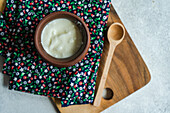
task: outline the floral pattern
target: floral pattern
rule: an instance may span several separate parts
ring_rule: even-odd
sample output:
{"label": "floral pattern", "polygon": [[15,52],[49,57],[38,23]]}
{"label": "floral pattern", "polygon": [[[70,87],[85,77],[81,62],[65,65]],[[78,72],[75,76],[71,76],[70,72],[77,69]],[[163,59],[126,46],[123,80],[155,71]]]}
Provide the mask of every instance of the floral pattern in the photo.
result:
{"label": "floral pattern", "polygon": [[[0,54],[6,58],[5,62],[3,66],[3,73],[11,76],[10,78],[9,89],[13,89],[19,91],[52,97],[61,98],[62,106],[67,106],[77,104],[83,104],[92,103],[94,99],[94,95],[97,73],[103,47],[104,40],[103,33],[106,28],[108,15],[110,8],[110,0],[60,0],[56,1],[50,0],[7,0],[7,5],[3,14],[3,18],[0,19]],[[77,15],[84,20],[89,29],[91,37],[91,44],[89,50],[84,59],[79,62],[73,66],[63,68],[59,68],[51,65],[44,61],[39,55],[34,45],[34,34],[36,27],[41,19],[47,15],[51,13],[58,11],[67,11],[73,13]]]}

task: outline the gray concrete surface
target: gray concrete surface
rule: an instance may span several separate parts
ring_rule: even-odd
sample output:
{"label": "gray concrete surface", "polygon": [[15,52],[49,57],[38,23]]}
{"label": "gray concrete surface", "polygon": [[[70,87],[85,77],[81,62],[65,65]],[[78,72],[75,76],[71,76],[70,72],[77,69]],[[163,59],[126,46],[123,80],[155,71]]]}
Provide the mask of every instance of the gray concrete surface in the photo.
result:
{"label": "gray concrete surface", "polygon": [[[170,113],[170,82],[169,84],[170,78],[170,19],[170,1],[168,0],[112,0],[112,3],[132,38],[132,39],[137,47],[148,67],[150,71],[152,78],[149,84],[145,87],[139,90],[135,93],[107,109],[102,113]],[[14,91],[7,90],[8,78],[0,73],[0,113],[56,113],[55,109],[47,97],[36,96],[29,94],[22,93]],[[0,70],[2,67],[2,59],[0,56]]]}

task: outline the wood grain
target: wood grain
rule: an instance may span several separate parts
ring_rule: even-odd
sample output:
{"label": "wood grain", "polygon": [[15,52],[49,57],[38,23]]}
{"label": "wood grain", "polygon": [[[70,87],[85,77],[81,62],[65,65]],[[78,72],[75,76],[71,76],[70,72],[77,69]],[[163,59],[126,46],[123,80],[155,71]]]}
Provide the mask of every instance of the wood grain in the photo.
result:
{"label": "wood grain", "polygon": [[[106,99],[102,98],[100,106],[96,107],[90,104],[84,105],[75,105],[67,107],[61,108],[61,104],[59,99],[52,98],[52,99],[56,104],[56,105],[61,112],[62,113],[69,113],[74,111],[74,113],[98,113],[104,110],[128,96],[144,86],[149,82],[151,78],[148,69],[138,51],[130,37],[127,31],[126,32],[125,37],[123,41],[120,45],[118,45],[113,56],[108,75],[106,82],[105,88],[111,88],[114,93],[114,94],[113,98],[109,100],[104,100]],[[96,86],[97,91],[98,87],[101,77],[107,56],[108,52],[109,44],[107,39],[106,36],[107,33],[105,33],[105,38],[103,54],[101,60],[99,68]],[[116,12],[113,7],[112,5],[111,7],[108,20],[108,28],[112,23],[117,22],[122,23]]]}
{"label": "wood grain", "polygon": [[6,5],[6,0],[0,0],[0,12],[4,12],[3,11]]}

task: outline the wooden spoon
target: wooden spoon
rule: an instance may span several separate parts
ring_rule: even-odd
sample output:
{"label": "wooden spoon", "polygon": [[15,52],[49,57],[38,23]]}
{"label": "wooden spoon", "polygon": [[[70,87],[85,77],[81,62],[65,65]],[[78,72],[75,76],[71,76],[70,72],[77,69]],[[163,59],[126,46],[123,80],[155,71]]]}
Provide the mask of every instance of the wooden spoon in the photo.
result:
{"label": "wooden spoon", "polygon": [[107,33],[107,37],[110,44],[107,58],[105,64],[103,72],[101,78],[97,92],[93,105],[95,106],[99,106],[101,101],[102,95],[104,88],[107,77],[111,62],[114,52],[115,49],[117,45],[121,43],[125,36],[125,29],[123,25],[119,23],[113,23],[109,28]]}
{"label": "wooden spoon", "polygon": [[6,0],[0,0],[0,15],[1,17],[1,13],[4,11],[6,4]]}

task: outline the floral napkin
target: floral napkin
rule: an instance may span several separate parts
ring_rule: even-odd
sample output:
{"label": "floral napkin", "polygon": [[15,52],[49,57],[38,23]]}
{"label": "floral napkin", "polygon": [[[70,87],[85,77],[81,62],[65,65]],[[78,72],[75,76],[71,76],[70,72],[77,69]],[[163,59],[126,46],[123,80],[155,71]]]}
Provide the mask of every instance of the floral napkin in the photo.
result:
{"label": "floral napkin", "polygon": [[[97,73],[103,47],[104,40],[103,33],[106,29],[107,20],[110,8],[110,0],[60,0],[56,1],[52,0],[7,0],[7,5],[3,14],[3,18],[0,19],[0,54],[6,58],[5,62],[3,66],[3,73],[11,76],[10,77],[9,89],[41,95],[52,97],[61,98],[61,102],[63,107],[76,104],[85,104],[92,103],[94,99],[94,95]],[[36,27],[42,18],[53,12],[57,12],[58,11],[67,11],[73,13],[77,15],[84,20],[89,29],[91,37],[91,44],[89,50],[84,59],[79,62],[73,66],[63,68],[59,68],[49,64],[40,57],[34,45],[34,35]]]}

